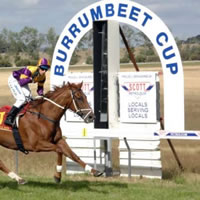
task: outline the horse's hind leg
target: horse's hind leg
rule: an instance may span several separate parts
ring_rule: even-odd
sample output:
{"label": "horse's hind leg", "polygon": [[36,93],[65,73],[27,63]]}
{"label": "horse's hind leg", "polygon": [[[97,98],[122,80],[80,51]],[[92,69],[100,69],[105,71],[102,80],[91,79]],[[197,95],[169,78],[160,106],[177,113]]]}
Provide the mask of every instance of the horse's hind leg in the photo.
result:
{"label": "horse's hind leg", "polygon": [[56,171],[54,175],[54,179],[56,183],[60,183],[62,174],[62,153],[57,153],[57,160]]}
{"label": "horse's hind leg", "polygon": [[0,170],[4,172],[6,174],[11,178],[15,180],[20,184],[25,184],[25,180],[20,177],[16,174],[8,169],[0,159]]}

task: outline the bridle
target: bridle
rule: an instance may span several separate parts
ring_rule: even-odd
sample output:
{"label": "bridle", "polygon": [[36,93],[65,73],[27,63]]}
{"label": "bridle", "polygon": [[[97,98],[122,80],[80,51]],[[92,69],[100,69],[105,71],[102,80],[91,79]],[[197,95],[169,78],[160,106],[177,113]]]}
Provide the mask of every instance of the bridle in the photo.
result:
{"label": "bridle", "polygon": [[[71,103],[73,103],[75,109],[75,113],[79,115],[84,121],[92,111],[92,109],[90,108],[86,109],[82,109],[78,108],[77,103],[75,99],[75,94],[78,90],[79,91],[81,90],[79,89],[75,91],[70,90],[72,101]],[[86,112],[86,113],[84,117],[84,112]]]}
{"label": "bridle", "polygon": [[[80,89],[75,90],[77,91],[72,91],[70,88],[70,93],[72,101],[71,102],[69,105],[69,108],[73,102],[73,105],[75,109],[75,113],[78,114],[84,121],[87,118],[90,113],[92,113],[92,109],[91,108],[85,109],[81,109],[77,106],[77,102],[75,94],[78,91],[80,91]],[[67,109],[67,106],[64,106],[66,107],[60,105],[52,100],[46,97],[42,96],[38,96],[34,98],[37,99],[41,99],[41,98],[45,100],[62,109],[65,110]],[[49,121],[54,122],[54,120],[51,120],[46,117],[45,118],[43,117],[44,115],[40,113],[37,114],[39,115],[45,119],[47,119]],[[86,113],[84,116],[85,111]],[[35,111],[34,114],[36,114]]]}

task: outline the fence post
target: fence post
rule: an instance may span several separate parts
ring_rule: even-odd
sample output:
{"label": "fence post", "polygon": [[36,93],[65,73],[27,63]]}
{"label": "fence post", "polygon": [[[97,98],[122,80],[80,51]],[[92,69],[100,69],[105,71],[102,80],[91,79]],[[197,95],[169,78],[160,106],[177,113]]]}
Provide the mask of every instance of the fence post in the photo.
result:
{"label": "fence post", "polygon": [[17,175],[18,173],[18,160],[19,156],[18,155],[18,151],[15,151],[15,165]]}

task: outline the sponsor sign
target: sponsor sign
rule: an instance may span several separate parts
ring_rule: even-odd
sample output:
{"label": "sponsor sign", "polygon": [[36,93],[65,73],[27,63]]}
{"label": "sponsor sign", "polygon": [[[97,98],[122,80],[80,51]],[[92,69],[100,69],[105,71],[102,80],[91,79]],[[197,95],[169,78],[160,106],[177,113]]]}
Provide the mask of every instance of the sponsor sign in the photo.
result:
{"label": "sponsor sign", "polygon": [[187,139],[196,140],[200,140],[200,131],[186,131],[188,130],[181,132],[173,132],[161,130],[158,132],[154,132],[154,136],[159,136],[161,140],[162,139]]}
{"label": "sponsor sign", "polygon": [[157,73],[155,72],[121,72],[123,73],[119,73],[119,80],[120,102],[120,120],[121,122],[144,123],[155,123],[157,122],[156,109],[157,109],[156,104],[156,79]]}

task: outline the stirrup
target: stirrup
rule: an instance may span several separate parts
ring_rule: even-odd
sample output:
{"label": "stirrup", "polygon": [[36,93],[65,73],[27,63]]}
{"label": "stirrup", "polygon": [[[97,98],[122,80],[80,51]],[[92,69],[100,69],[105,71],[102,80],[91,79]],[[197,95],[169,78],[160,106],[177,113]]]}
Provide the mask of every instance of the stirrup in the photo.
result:
{"label": "stirrup", "polygon": [[12,120],[7,120],[7,118],[4,122],[5,125],[10,126],[11,126],[12,128],[13,124]]}

